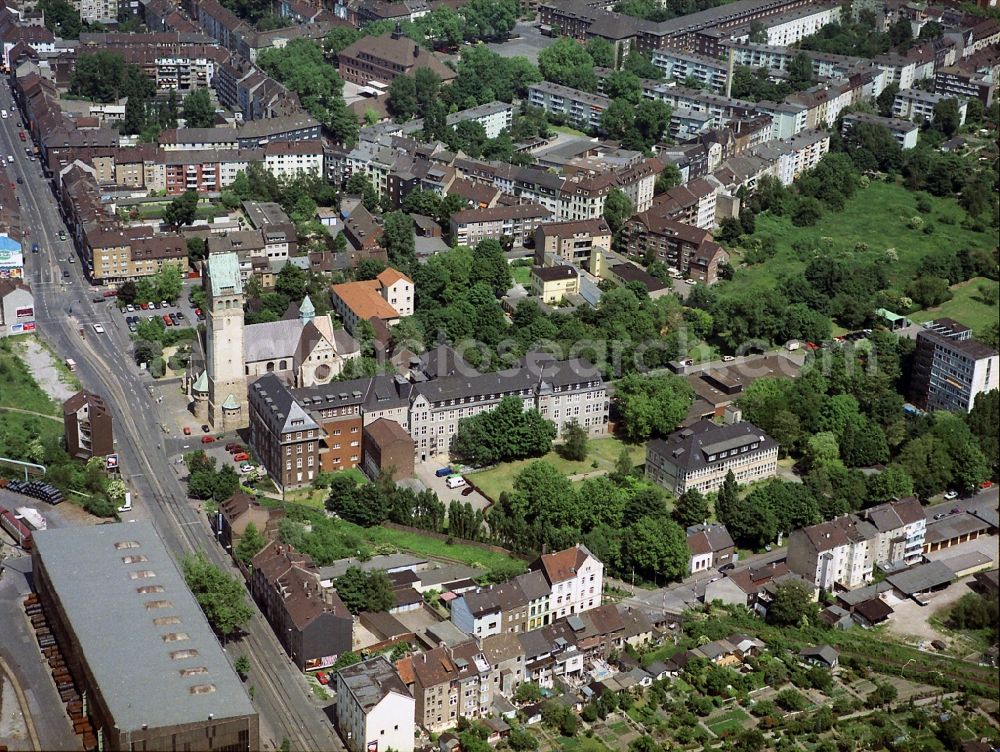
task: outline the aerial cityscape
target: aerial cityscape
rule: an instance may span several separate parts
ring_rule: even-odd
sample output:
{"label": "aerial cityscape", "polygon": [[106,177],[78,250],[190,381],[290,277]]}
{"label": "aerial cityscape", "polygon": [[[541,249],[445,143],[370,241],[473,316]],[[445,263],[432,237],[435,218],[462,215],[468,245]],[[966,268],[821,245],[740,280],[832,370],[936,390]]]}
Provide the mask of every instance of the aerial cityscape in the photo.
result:
{"label": "aerial cityscape", "polygon": [[986,0],[0,0],[0,713],[0,752],[709,752],[998,752],[1000,734],[1000,2]]}

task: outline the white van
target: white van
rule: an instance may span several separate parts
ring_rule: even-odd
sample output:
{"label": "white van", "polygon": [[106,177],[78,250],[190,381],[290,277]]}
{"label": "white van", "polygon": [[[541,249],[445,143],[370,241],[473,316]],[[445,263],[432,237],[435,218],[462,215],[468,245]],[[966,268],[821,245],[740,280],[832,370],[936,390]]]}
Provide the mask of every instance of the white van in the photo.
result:
{"label": "white van", "polygon": [[459,475],[451,475],[446,480],[446,484],[449,489],[457,488],[465,485],[466,483],[465,479]]}
{"label": "white van", "polygon": [[66,366],[70,372],[76,372],[76,362],[72,358],[68,358],[64,361]]}
{"label": "white van", "polygon": [[800,349],[801,343],[796,340],[791,340],[786,343],[785,347],[787,351],[791,352]]}
{"label": "white van", "polygon": [[0,111],[0,115],[3,119],[7,119],[9,116],[8,110],[4,109]]}

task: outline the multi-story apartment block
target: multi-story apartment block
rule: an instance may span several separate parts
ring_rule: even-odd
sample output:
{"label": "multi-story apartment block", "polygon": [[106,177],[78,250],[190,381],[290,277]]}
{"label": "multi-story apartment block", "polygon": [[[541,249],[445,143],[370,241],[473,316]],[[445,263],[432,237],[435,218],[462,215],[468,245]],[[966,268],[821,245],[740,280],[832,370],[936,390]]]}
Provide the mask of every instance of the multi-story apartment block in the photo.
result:
{"label": "multi-story apartment block", "polygon": [[729,253],[713,240],[710,231],[662,217],[653,210],[632,216],[627,222],[624,233],[627,240],[627,249],[630,256],[643,257],[650,253],[654,254],[656,259],[686,278],[692,278],[709,285],[718,281],[719,266],[729,261]]}
{"label": "multi-story apartment block", "polygon": [[996,350],[973,339],[969,328],[951,319],[942,318],[924,324],[924,329],[918,333],[910,386],[911,398],[915,405],[927,410],[971,411],[977,396],[1000,388],[1000,359]]}
{"label": "multi-story apartment block", "polygon": [[84,22],[106,24],[118,22],[118,0],[74,0],[73,6],[79,11],[80,20]]}
{"label": "multi-story apartment block", "polygon": [[349,752],[374,752],[392,749],[398,752],[414,752],[415,701],[393,665],[381,655],[342,669],[336,674],[335,687],[337,693],[336,722],[341,738],[345,740]]}
{"label": "multi-story apartment block", "polygon": [[515,245],[523,246],[525,240],[531,238],[538,227],[552,216],[552,210],[538,204],[519,204],[515,205],[499,205],[493,208],[460,210],[450,217],[450,230],[453,241],[460,245],[474,246],[483,240],[490,239],[500,240],[505,237],[512,238]]}
{"label": "multi-story apartment block", "polygon": [[992,105],[1000,79],[1000,65],[995,64],[978,66],[971,70],[957,66],[947,66],[936,71],[935,78],[935,93],[960,99],[978,98],[986,107]]}
{"label": "multi-story apartment block", "polygon": [[[894,118],[907,119],[919,122],[926,121],[934,122],[934,109],[937,104],[946,100],[956,98],[945,94],[928,92],[918,89],[909,89],[898,92],[894,100],[892,114]],[[967,112],[967,102],[961,99],[957,99],[959,111],[960,124],[964,124]]]}
{"label": "multi-story apartment block", "polygon": [[743,484],[775,476],[777,466],[778,443],[748,421],[719,426],[711,421],[700,421],[692,426],[673,433],[665,439],[656,439],[647,444],[645,476],[678,496],[692,488],[704,493],[714,491],[721,487],[728,473],[732,471],[738,483]]}
{"label": "multi-story apartment block", "polygon": [[920,502],[914,496],[904,499],[866,509],[862,515],[879,532],[874,551],[874,560],[876,564],[901,561],[911,565],[921,559],[926,529],[926,515]]}
{"label": "multi-story apartment block", "polygon": [[94,281],[102,284],[123,282],[153,275],[166,265],[184,267],[187,263],[187,250],[185,240],[180,235],[154,235],[150,228],[138,225],[125,228],[105,228],[97,227],[84,235],[82,241],[83,260]]}
{"label": "multi-story apartment block", "polygon": [[322,141],[317,139],[313,141],[270,141],[263,147],[264,157],[264,164],[267,170],[277,177],[286,177],[293,178],[300,175],[311,174],[318,176],[324,176],[324,150]]}
{"label": "multi-story apartment block", "polygon": [[840,589],[848,590],[863,586],[871,581],[879,535],[878,530],[870,523],[854,515],[847,515],[830,521],[791,531],[789,538],[787,563],[790,570],[814,583],[816,587],[829,591]]}
{"label": "multi-story apartment block", "polygon": [[548,607],[553,620],[575,615],[599,607],[602,599],[604,565],[583,544],[577,544],[575,547],[551,554],[544,554],[531,564],[532,571],[542,571],[550,588]]}
{"label": "multi-story apartment block", "polygon": [[455,726],[460,716],[472,720],[491,716],[494,698],[494,672],[475,639],[452,647],[443,646],[405,659],[401,671],[404,680],[412,684],[417,723],[429,732],[438,732]]}
{"label": "multi-story apartment block", "polygon": [[553,257],[574,265],[585,266],[595,251],[611,252],[612,233],[604,217],[596,219],[547,223],[540,225],[535,232],[535,262],[540,265],[544,264],[547,256]]}
{"label": "multi-story apartment block", "polygon": [[318,569],[310,557],[281,542],[273,541],[253,557],[250,581],[250,591],[293,663],[302,671],[314,670],[330,667],[339,655],[350,650],[353,643],[353,617],[333,589],[321,587]]}
{"label": "multi-story apartment block", "polygon": [[[324,433],[318,424],[302,408],[289,391],[274,374],[268,374],[255,381],[249,389],[250,443],[255,455],[266,467],[272,479],[281,488],[296,487],[310,483],[319,471],[319,443]],[[360,457],[359,447],[353,460],[356,465]],[[357,438],[360,446],[360,431]]]}
{"label": "multi-story apartment block", "polygon": [[104,456],[114,453],[113,419],[110,410],[101,396],[87,391],[80,391],[63,403],[64,428],[67,452],[73,457],[83,459],[99,456]]}
{"label": "multi-story apartment block", "polygon": [[699,87],[715,92],[725,91],[728,74],[728,62],[717,58],[670,50],[654,50],[651,62],[662,71],[665,78],[683,82],[691,80],[696,81]]}
{"label": "multi-story apartment block", "polygon": [[531,106],[540,108],[552,115],[565,119],[569,124],[586,129],[601,130],[601,116],[611,104],[611,100],[607,97],[548,82],[538,82],[528,86],[528,101]]}
{"label": "multi-story apartment block", "polygon": [[886,127],[903,150],[915,148],[918,140],[919,127],[913,121],[894,118],[887,118],[863,112],[853,112],[843,115],[841,131],[844,136],[851,131],[856,125],[863,123]]}
{"label": "multi-story apartment block", "polygon": [[502,131],[511,129],[513,122],[514,106],[509,103],[494,101],[448,115],[447,120],[447,126],[454,127],[460,122],[470,121],[478,123],[483,126],[487,138],[496,138]]}

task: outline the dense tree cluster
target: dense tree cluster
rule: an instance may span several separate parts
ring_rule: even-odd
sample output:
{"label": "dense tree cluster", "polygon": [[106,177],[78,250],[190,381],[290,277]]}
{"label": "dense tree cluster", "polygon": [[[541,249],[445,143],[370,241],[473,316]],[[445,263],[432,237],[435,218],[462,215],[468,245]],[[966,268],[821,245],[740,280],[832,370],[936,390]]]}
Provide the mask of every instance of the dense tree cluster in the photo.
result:
{"label": "dense tree cluster", "polygon": [[539,460],[517,473],[512,492],[502,494],[499,502],[490,510],[488,521],[493,539],[516,550],[537,551],[546,546],[551,550],[564,548],[581,541],[616,575],[633,574],[646,579],[663,578],[670,580],[678,579],[686,573],[688,557],[685,532],[668,514],[665,498],[661,490],[630,476],[588,478],[576,487],[551,464]]}
{"label": "dense tree cluster", "polygon": [[218,567],[210,563],[203,553],[199,552],[185,558],[182,562],[182,569],[185,581],[214,630],[224,639],[235,636],[251,619],[253,612],[247,603],[245,588],[241,583]]}
{"label": "dense tree cluster", "polygon": [[343,519],[363,527],[372,527],[388,520],[397,523],[437,532],[443,529],[446,508],[434,492],[426,489],[418,492],[403,486],[395,486],[392,469],[386,469],[379,478],[377,483],[367,483],[359,484],[349,475],[341,473],[332,475],[329,480],[330,492],[326,502],[326,508]]}
{"label": "dense tree cluster", "polygon": [[343,83],[335,69],[324,60],[323,51],[317,43],[308,39],[296,39],[280,49],[265,50],[257,57],[257,64],[264,70],[297,94],[303,107],[315,118],[324,124],[337,141],[348,146],[353,145],[357,138],[359,127],[355,115],[348,110],[342,96]]}
{"label": "dense tree cluster", "polygon": [[187,481],[189,496],[196,499],[207,500],[211,499],[217,502],[228,500],[239,488],[239,476],[231,464],[226,464],[216,471],[216,458],[208,455],[202,450],[197,450],[188,454],[184,458],[189,473]]}
{"label": "dense tree cluster", "polygon": [[357,567],[349,567],[344,575],[336,579],[334,583],[337,594],[353,615],[363,612],[378,612],[387,611],[395,605],[392,583],[387,574],[380,570],[365,571]]}
{"label": "dense tree cluster", "polygon": [[458,430],[452,442],[452,453],[464,462],[480,467],[508,461],[545,455],[551,448],[552,442],[556,437],[555,425],[540,414],[537,409],[524,409],[524,403],[519,397],[503,397],[496,409],[458,420]]}

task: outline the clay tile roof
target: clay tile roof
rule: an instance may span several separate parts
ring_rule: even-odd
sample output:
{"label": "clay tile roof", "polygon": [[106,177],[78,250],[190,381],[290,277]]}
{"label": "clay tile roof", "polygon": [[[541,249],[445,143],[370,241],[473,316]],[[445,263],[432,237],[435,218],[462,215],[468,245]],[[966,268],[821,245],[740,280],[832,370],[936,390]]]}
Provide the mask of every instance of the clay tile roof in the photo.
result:
{"label": "clay tile roof", "polygon": [[359,319],[366,320],[374,317],[390,319],[398,318],[399,314],[377,292],[379,284],[376,280],[338,284],[332,287],[333,294],[341,299],[346,306],[352,310]]}
{"label": "clay tile roof", "polygon": [[541,567],[550,583],[561,582],[575,578],[578,570],[590,554],[586,547],[580,545],[555,553],[542,555],[537,562]]}
{"label": "clay tile roof", "polygon": [[387,287],[392,285],[401,280],[403,280],[412,285],[414,281],[401,272],[391,267],[382,271],[376,278],[382,285]]}

